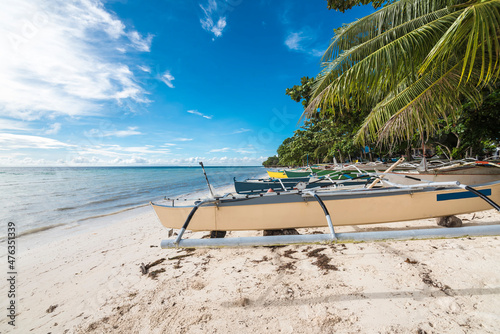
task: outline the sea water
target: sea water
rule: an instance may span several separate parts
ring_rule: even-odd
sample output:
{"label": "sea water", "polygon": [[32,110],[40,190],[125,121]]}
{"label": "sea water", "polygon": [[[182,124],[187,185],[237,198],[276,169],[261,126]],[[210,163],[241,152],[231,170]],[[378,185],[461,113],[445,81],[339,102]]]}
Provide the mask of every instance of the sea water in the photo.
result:
{"label": "sea water", "polygon": [[[2,223],[15,222],[18,236],[36,233],[67,225],[83,225],[96,218],[145,206],[151,201],[203,191],[209,192],[203,171],[200,167],[62,167],[48,168],[44,167],[22,168],[0,168],[0,209],[2,213]],[[232,184],[234,178],[240,180],[262,176],[265,172],[264,167],[205,167],[209,181],[215,188]],[[0,241],[5,236],[0,232]]]}

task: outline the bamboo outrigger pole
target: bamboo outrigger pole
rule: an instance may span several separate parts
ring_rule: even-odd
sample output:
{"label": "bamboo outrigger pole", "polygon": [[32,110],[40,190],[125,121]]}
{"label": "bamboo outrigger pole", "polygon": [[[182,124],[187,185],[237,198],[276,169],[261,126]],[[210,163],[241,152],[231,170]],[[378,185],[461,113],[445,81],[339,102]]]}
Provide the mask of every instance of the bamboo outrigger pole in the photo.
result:
{"label": "bamboo outrigger pole", "polygon": [[391,166],[383,173],[379,176],[381,177],[375,179],[367,188],[368,189],[370,189],[374,187],[380,180],[384,175],[386,173],[388,173],[395,169],[397,165],[398,165],[405,160],[404,157],[401,157],[400,159]]}

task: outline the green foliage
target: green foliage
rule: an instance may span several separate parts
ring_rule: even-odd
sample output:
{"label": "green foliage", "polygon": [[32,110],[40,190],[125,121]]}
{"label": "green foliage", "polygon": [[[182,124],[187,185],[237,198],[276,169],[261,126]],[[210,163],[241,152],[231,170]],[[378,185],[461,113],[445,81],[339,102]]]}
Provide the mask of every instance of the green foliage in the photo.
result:
{"label": "green foliage", "polygon": [[288,95],[296,102],[301,102],[305,109],[309,103],[312,92],[312,85],[314,81],[314,78],[310,78],[306,76],[301,78],[301,85],[295,85],[291,88],[286,88],[286,95]]}
{"label": "green foliage", "polygon": [[[477,108],[482,102],[481,90],[496,82],[500,75],[500,44],[498,40],[500,28],[500,0],[398,0],[372,14],[337,30],[330,46],[324,56],[324,69],[317,77],[313,86],[313,95],[305,114],[309,117],[316,117],[318,108],[327,114],[341,113],[362,107],[370,109],[370,113],[361,126],[356,138],[360,142],[378,141],[382,143],[393,143],[397,141],[409,141],[419,130],[431,137],[439,128],[439,119],[456,119],[464,99],[470,102]],[[333,1],[329,5],[348,3],[347,9],[353,4],[365,3],[365,1]]]}
{"label": "green foliage", "polygon": [[308,119],[301,128],[283,142],[278,149],[279,162],[284,165],[304,165],[306,160],[317,162],[331,161],[333,156],[345,160],[349,154],[356,156],[363,145],[368,145],[380,156],[408,154],[411,148],[420,147],[423,139],[450,158],[462,158],[468,155],[481,155],[499,144],[500,114],[500,90],[490,91],[500,77],[500,0],[405,0],[393,1],[327,0],[329,9],[343,11],[357,5],[370,3],[376,8],[385,7],[373,14],[335,30],[335,35],[330,46],[323,56],[324,70],[315,78],[303,77],[300,84],[286,90],[286,94],[305,107],[304,114]]}
{"label": "green foliage", "polygon": [[262,163],[263,166],[268,167],[275,167],[280,166],[279,164],[279,160],[277,156],[275,155],[276,156],[268,157],[268,159]]}
{"label": "green foliage", "polygon": [[305,165],[308,160],[310,164],[315,163],[331,162],[335,156],[338,161],[347,160],[350,155],[357,158],[361,153],[361,147],[353,142],[353,138],[360,124],[362,118],[356,118],[351,114],[346,117],[339,117],[335,119],[319,119],[306,121],[300,129],[295,131],[293,136],[284,140],[277,150],[280,164],[289,166],[296,165]]}
{"label": "green foliage", "polygon": [[369,0],[327,0],[327,5],[328,9],[332,9],[337,11],[344,12],[349,9],[350,9],[355,6],[360,5],[366,5],[371,3],[372,4],[374,8],[378,8],[382,6],[385,2],[389,2],[390,3],[394,1],[374,0],[375,1]]}
{"label": "green foliage", "polygon": [[480,107],[476,107],[472,102],[465,103],[459,111],[457,118],[453,120],[439,119],[439,129],[430,142],[439,148],[437,152],[456,159],[468,156],[482,156],[491,152],[498,144],[500,140],[500,87],[492,91],[484,91],[484,102]]}

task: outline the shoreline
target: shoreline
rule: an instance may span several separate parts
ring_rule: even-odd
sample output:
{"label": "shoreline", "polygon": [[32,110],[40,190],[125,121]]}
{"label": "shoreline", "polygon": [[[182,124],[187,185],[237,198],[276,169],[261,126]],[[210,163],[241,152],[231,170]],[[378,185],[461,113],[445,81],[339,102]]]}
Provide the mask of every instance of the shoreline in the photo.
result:
{"label": "shoreline", "polygon": [[[128,212],[115,216],[114,222],[44,243],[33,245],[18,254],[17,308],[16,327],[8,326],[6,321],[0,323],[0,331],[8,333],[205,333],[209,332],[276,333],[350,333],[354,332],[411,333],[443,333],[470,332],[493,333],[500,327],[500,279],[497,254],[500,250],[500,236],[489,237],[371,242],[341,244],[221,249],[160,249],[160,241],[168,237],[168,230],[161,225],[153,211],[144,209],[140,214],[132,215]],[[394,223],[337,227],[340,232],[436,226],[435,219]],[[490,210],[460,216],[466,225],[500,223],[500,213]],[[228,232],[228,237],[262,235],[261,231]],[[210,233],[186,231],[185,238],[201,238]],[[328,230],[323,229],[299,229],[301,234]],[[150,265],[149,273],[144,275],[140,270],[143,265]],[[3,278],[0,290],[7,291],[6,282]],[[6,300],[1,300],[1,307],[7,308]],[[27,240],[19,239],[20,246]]]}
{"label": "shoreline", "polygon": [[[145,214],[150,208],[150,203],[145,203],[116,211],[102,214],[80,219],[71,223],[56,223],[52,225],[36,228],[22,232],[17,235],[17,239],[21,241],[20,252],[30,248],[25,244],[36,245],[44,244],[62,239],[69,236],[93,231],[116,223],[122,220],[132,217],[136,217]],[[188,192],[174,197],[177,198],[203,198],[209,196],[209,190],[204,190]],[[234,191],[234,184],[225,184],[214,189],[221,193]],[[6,238],[0,238],[0,247],[6,244]],[[0,254],[0,258],[4,257]]]}

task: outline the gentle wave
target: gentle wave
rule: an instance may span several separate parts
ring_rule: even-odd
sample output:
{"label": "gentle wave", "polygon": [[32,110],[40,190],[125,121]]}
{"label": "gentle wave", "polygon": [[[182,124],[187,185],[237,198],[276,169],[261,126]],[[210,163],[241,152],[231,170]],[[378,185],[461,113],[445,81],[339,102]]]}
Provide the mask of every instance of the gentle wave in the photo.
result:
{"label": "gentle wave", "polygon": [[128,207],[124,209],[117,211],[112,212],[110,213],[93,216],[88,217],[80,219],[76,222],[81,222],[90,220],[95,219],[111,216],[122,213],[128,211],[136,209],[150,205],[151,204],[147,203],[145,204],[139,205],[131,207]]}
{"label": "gentle wave", "polygon": [[[60,223],[62,224],[57,224],[40,227],[27,230],[16,235],[16,238],[18,238],[33,234],[45,231],[58,227],[65,225],[65,224]],[[0,237],[0,242],[6,241],[7,237]]]}

